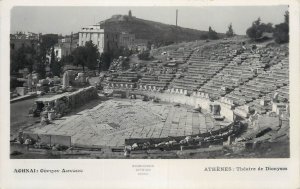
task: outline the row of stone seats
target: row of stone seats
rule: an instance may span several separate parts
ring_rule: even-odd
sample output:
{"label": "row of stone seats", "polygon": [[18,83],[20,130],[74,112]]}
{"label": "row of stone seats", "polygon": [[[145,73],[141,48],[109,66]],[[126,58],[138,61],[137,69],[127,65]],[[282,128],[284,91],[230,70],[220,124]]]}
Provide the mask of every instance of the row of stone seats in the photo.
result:
{"label": "row of stone seats", "polygon": [[171,59],[176,60],[182,61],[182,63],[185,63],[189,58],[193,52],[193,50],[191,49],[176,49],[178,50],[170,51],[169,54],[169,58],[173,58]]}
{"label": "row of stone seats", "polygon": [[165,67],[161,65],[153,65],[149,64],[148,66],[143,68],[139,70],[141,74],[142,73],[153,75],[170,74],[175,74],[177,72],[177,68],[173,67]]}
{"label": "row of stone seats", "polygon": [[[205,47],[202,49],[193,53],[193,54],[188,62],[187,72],[184,74],[184,78],[179,81],[175,81],[175,87],[182,87],[186,89],[193,90],[197,90],[213,77],[225,67],[226,67],[228,63],[232,58],[232,56],[229,56],[231,49],[224,50],[224,46],[220,45],[211,45]],[[200,90],[204,92],[209,91],[212,96],[218,95],[218,87],[213,86],[207,86]],[[189,81],[194,79],[195,81],[192,83],[188,83]],[[182,85],[178,86],[179,82]]]}
{"label": "row of stone seats", "polygon": [[150,75],[146,74],[139,80],[138,87],[139,89],[146,90],[162,90],[166,89],[172,79],[174,78],[175,74],[168,74],[154,75]]}
{"label": "row of stone seats", "polygon": [[236,61],[240,58],[244,60],[245,60],[243,53],[239,58],[235,58],[219,73],[208,82],[202,87],[198,90],[209,94],[214,98],[218,98],[225,95],[227,90],[231,90],[243,83],[254,77],[255,73],[253,71],[253,66],[252,64],[248,62],[244,62],[241,64],[236,65]]}
{"label": "row of stone seats", "polygon": [[[227,87],[229,90],[239,86],[251,79],[257,74],[262,73],[266,63],[272,65],[277,64],[282,60],[278,54],[274,54],[272,50],[268,51],[264,51],[260,53],[256,52],[249,51],[246,50],[241,54],[233,58],[232,62],[220,73],[200,89],[203,93],[204,92],[208,93],[217,98],[224,95],[224,91],[220,88],[226,89]],[[248,86],[245,86],[244,94],[241,94],[237,91],[234,92],[233,95],[228,95],[233,99],[238,99],[237,97],[241,95],[246,95],[242,103],[246,103],[249,99],[253,98],[254,100],[258,96],[254,94],[255,90],[254,91],[250,89],[246,90]],[[265,60],[261,60],[261,57],[270,57],[274,59],[267,60],[270,62],[265,62]],[[211,86],[217,86],[214,88],[219,88],[219,95],[216,90],[211,90]],[[262,81],[266,78],[261,78]],[[240,103],[240,101],[236,103]]]}
{"label": "row of stone seats", "polygon": [[207,60],[203,57],[199,56],[200,55],[196,52],[195,52],[187,63],[187,71],[183,74],[183,78],[175,79],[172,83],[172,88],[176,89],[186,89],[189,91],[194,91],[196,90],[217,73],[220,69],[226,65],[226,63]]}
{"label": "row of stone seats", "polygon": [[113,74],[112,73],[112,77],[107,83],[107,87],[110,88],[126,88],[131,89],[136,87],[136,83],[138,80],[138,74],[135,72],[121,72],[123,73]]}
{"label": "row of stone seats", "polygon": [[278,97],[279,101],[282,102],[286,102],[288,101],[289,103],[289,86],[284,86],[278,89],[273,93],[272,94],[273,97],[274,93],[278,93],[279,96]]}
{"label": "row of stone seats", "polygon": [[[237,101],[234,102],[239,105],[243,105],[244,103],[248,103],[254,100],[267,95],[267,94],[271,94],[271,92],[276,90],[278,88],[282,87],[288,83],[288,70],[283,71],[283,76],[286,80],[282,80],[282,77],[278,77],[279,66],[276,65],[272,66],[270,70],[262,73],[257,76],[258,77],[237,88],[231,93],[225,96],[229,98],[234,98],[238,97],[244,99],[243,102]],[[281,64],[285,64],[288,63],[285,59],[282,59]]]}
{"label": "row of stone seats", "polygon": [[271,110],[272,110],[272,104],[270,103],[275,94],[277,93],[279,102],[283,103],[289,102],[289,79],[288,81],[289,73],[289,68],[288,53],[288,49],[284,47],[285,48],[279,49],[273,49],[271,53],[270,52],[271,56],[278,57],[275,59],[280,60],[280,62],[271,66],[270,70],[260,75],[256,80],[252,81],[253,87],[260,90],[261,97],[256,99],[246,105],[250,107],[250,108],[254,110],[260,114],[263,114]]}

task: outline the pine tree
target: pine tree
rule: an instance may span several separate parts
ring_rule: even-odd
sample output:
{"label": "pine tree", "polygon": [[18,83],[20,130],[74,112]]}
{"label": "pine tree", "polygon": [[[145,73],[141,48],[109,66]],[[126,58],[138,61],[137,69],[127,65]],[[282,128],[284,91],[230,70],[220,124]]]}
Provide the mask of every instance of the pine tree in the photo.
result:
{"label": "pine tree", "polygon": [[226,36],[229,37],[233,37],[234,35],[234,33],[231,22],[230,25],[228,27],[228,31],[226,32]]}
{"label": "pine tree", "polygon": [[55,76],[59,76],[61,72],[61,67],[60,62],[57,61],[54,50],[54,46],[52,46],[51,53],[50,69],[51,73]]}

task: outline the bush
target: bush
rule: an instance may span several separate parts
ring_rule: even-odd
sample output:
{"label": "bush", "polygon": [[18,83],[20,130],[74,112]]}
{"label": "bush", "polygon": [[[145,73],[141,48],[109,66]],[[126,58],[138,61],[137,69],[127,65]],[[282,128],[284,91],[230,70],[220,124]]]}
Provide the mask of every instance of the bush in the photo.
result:
{"label": "bush", "polygon": [[289,42],[289,25],[285,23],[282,23],[275,26],[274,34],[275,42],[278,43],[284,43]]}
{"label": "bush", "polygon": [[271,23],[265,24],[266,23],[261,23],[261,21],[259,17],[257,20],[253,22],[251,27],[247,29],[246,33],[248,37],[254,40],[256,40],[262,37],[263,33],[266,32],[270,33],[274,31],[274,29]]}
{"label": "bush", "polygon": [[275,24],[274,34],[275,42],[278,43],[284,43],[289,42],[289,12],[287,11],[284,16],[285,18],[285,19],[284,23],[283,23],[276,25]]}
{"label": "bush", "polygon": [[210,39],[214,39],[212,40],[216,39],[219,39],[217,32],[215,32],[209,25],[208,38]]}

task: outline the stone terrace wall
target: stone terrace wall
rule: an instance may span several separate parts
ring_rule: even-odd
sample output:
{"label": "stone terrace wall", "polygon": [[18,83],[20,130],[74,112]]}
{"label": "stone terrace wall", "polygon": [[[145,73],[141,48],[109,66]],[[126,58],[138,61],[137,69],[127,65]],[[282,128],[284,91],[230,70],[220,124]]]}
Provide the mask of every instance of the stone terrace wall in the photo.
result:
{"label": "stone terrace wall", "polygon": [[[186,96],[181,94],[163,93],[158,92],[142,91],[138,91],[138,94],[143,94],[147,96],[152,97],[158,98],[162,101],[168,102],[171,103],[178,103],[191,106],[196,108],[199,106],[203,109],[209,111],[210,111],[210,104],[212,103],[209,98],[197,96]],[[233,110],[231,105],[230,104],[223,101],[217,102],[219,101],[216,102],[220,104],[221,108],[220,114],[230,121],[233,121]]]}

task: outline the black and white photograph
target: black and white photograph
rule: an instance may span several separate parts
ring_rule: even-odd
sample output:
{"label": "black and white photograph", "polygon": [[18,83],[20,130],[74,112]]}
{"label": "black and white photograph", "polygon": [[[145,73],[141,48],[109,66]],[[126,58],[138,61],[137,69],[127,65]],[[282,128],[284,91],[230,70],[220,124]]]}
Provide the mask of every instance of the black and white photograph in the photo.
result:
{"label": "black and white photograph", "polygon": [[300,189],[300,116],[300,4],[299,0],[174,0],[170,1],[152,0],[42,0],[0,0],[0,188],[7,189],[99,189],[280,189]]}
{"label": "black and white photograph", "polygon": [[289,6],[283,4],[270,6],[207,6],[199,7],[177,6],[152,6],[144,7],[116,6],[112,7],[98,6],[93,7],[51,6],[16,6],[11,9],[10,32],[10,159],[232,159],[255,158],[290,158],[290,152],[289,19]]}

